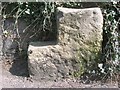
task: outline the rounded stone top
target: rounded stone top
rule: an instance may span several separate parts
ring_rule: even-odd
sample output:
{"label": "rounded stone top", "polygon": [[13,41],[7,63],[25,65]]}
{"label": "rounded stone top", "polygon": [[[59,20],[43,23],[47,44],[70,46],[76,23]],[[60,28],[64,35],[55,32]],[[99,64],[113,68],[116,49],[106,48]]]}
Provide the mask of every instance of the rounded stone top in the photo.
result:
{"label": "rounded stone top", "polygon": [[85,10],[90,11],[94,11],[94,13],[98,12],[102,13],[101,12],[100,8],[97,7],[93,8],[89,8],[79,9],[69,8],[60,7],[56,8],[60,11],[62,11],[64,13],[69,13],[76,12],[87,11]]}
{"label": "rounded stone top", "polygon": [[[69,17],[68,19],[73,19],[71,17],[75,18],[76,16],[77,20],[79,16],[81,19],[87,19],[88,22],[92,20],[95,21],[96,25],[97,23],[99,27],[99,24],[101,28],[103,24],[103,16],[100,8],[97,7],[91,8],[78,9],[70,8],[58,7],[57,10],[57,12],[60,14],[56,17],[59,18],[66,17],[64,18]],[[89,19],[91,20],[88,20]]]}

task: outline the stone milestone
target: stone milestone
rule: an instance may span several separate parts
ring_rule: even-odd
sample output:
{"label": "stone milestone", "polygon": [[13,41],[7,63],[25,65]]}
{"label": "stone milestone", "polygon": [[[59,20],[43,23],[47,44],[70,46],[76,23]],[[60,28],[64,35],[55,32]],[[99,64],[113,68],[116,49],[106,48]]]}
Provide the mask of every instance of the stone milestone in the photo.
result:
{"label": "stone milestone", "polygon": [[66,78],[78,77],[83,74],[86,70],[87,68],[91,67],[92,63],[93,63],[99,59],[100,54],[101,50],[102,38],[103,29],[102,31],[103,23],[103,17],[100,8],[94,8],[78,9],[74,9],[58,7],[56,15],[57,15],[57,21],[58,39],[57,43],[53,42],[45,41],[47,42],[31,42],[28,49],[28,59],[29,57],[28,64],[30,74],[34,79],[39,80],[56,80]]}

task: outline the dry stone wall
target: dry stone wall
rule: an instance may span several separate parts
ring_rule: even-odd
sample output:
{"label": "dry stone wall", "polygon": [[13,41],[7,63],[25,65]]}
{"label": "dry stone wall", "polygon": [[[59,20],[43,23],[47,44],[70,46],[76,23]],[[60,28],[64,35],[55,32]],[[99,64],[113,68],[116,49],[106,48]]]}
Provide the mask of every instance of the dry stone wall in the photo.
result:
{"label": "dry stone wall", "polygon": [[43,80],[41,79],[48,80],[56,80],[64,78],[70,78],[74,76],[79,76],[84,73],[87,68],[94,62],[99,58],[101,50],[102,36],[103,17],[100,8],[77,9],[74,9],[58,7],[57,10],[57,19],[58,37],[58,41],[54,42],[31,42],[28,49],[28,59],[29,57],[28,63],[30,74],[34,79],[39,80]]}

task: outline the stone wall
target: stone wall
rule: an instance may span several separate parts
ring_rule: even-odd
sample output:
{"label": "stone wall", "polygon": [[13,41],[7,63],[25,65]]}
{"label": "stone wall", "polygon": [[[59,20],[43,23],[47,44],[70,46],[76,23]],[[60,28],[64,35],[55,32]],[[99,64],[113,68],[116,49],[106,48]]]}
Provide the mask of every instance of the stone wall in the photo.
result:
{"label": "stone wall", "polygon": [[70,78],[74,76],[78,77],[79,76],[85,72],[89,67],[96,67],[94,66],[90,66],[95,64],[92,64],[97,61],[100,55],[101,50],[102,36],[103,17],[100,8],[77,9],[59,8],[61,7],[57,8],[57,19],[58,37],[58,41],[54,42],[31,42],[28,49],[28,59],[29,57],[28,63],[30,74],[34,79],[39,80],[43,80],[41,79],[48,80],[58,80],[64,78]]}

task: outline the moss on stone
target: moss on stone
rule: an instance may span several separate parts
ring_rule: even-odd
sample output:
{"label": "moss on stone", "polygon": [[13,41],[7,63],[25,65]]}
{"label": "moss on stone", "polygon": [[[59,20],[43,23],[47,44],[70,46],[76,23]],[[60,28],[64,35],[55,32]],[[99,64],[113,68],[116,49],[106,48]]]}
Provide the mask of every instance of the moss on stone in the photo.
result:
{"label": "moss on stone", "polygon": [[78,47],[75,47],[78,49],[76,53],[75,58],[77,61],[76,65],[77,69],[78,70],[74,71],[73,76],[75,77],[79,77],[85,72],[86,72],[87,69],[87,72],[89,68],[90,70],[94,68],[92,65],[95,65],[93,64],[98,62],[98,58],[100,57],[100,50],[101,52],[100,47],[101,49],[100,45],[101,47],[100,43],[102,43],[97,41],[95,42],[91,42],[88,44],[87,42],[87,45],[83,45]]}

